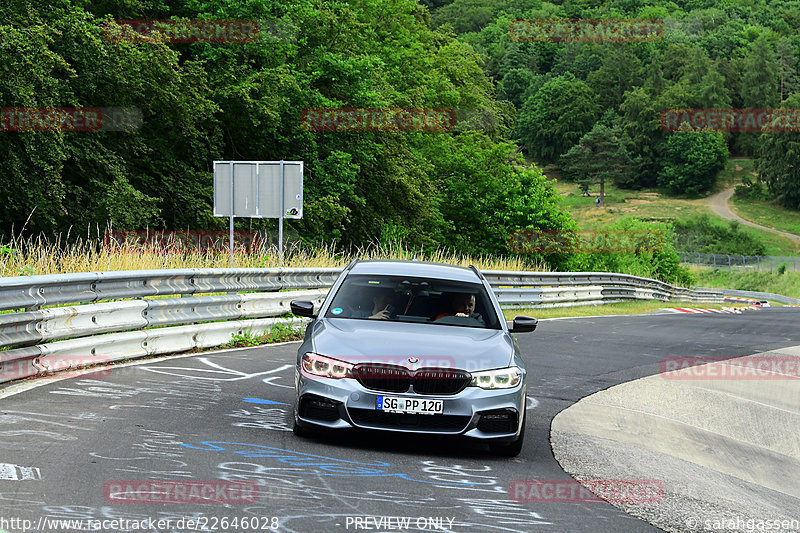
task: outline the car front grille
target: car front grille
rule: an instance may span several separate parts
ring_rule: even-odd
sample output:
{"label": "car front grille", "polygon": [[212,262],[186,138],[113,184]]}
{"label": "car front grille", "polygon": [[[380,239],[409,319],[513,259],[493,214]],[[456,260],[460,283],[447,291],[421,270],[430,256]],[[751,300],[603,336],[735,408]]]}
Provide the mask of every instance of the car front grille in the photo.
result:
{"label": "car front grille", "polygon": [[441,369],[430,368],[418,370],[414,375],[413,386],[415,392],[422,394],[455,394],[462,391],[471,382],[471,376],[468,372],[450,369]]}
{"label": "car front grille", "polygon": [[412,393],[424,394],[451,395],[461,392],[471,382],[471,373],[461,370],[446,368],[424,368],[414,371],[402,366],[377,363],[364,363],[354,366],[354,374],[356,378],[364,387],[374,391],[401,393],[407,392],[413,387]]}
{"label": "car front grille", "polygon": [[367,363],[363,364],[359,364],[354,367],[354,373],[358,381],[366,388],[373,390],[388,392],[407,392],[411,384],[412,377],[407,368],[394,365]]}
{"label": "car front grille", "polygon": [[429,415],[389,413],[373,409],[349,408],[348,410],[353,421],[358,425],[388,429],[437,430],[459,432],[463,431],[471,420],[471,416],[445,415]]}

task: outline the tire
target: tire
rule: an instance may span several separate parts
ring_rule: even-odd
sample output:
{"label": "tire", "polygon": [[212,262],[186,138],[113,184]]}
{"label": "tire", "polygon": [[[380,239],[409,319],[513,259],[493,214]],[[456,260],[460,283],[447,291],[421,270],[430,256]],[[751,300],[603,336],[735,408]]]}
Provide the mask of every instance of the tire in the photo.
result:
{"label": "tire", "polygon": [[526,413],[523,414],[522,428],[519,436],[515,441],[508,443],[498,443],[490,442],[489,445],[491,451],[496,455],[504,457],[515,457],[519,455],[522,449],[524,442],[526,419]]}
{"label": "tire", "polygon": [[293,434],[298,437],[307,437],[309,436],[309,432],[304,428],[299,425],[296,419],[295,418],[293,425]]}

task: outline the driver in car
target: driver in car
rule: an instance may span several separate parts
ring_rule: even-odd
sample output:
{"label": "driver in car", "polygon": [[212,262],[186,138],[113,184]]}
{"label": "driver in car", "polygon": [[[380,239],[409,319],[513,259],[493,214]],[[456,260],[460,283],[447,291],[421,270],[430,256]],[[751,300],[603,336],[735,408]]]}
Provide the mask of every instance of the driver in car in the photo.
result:
{"label": "driver in car", "polygon": [[478,313],[474,312],[476,305],[476,300],[474,295],[465,293],[455,293],[449,299],[449,303],[452,311],[443,313],[436,316],[434,320],[437,320],[443,317],[450,316],[467,317],[477,320],[482,323],[484,322],[482,316]]}

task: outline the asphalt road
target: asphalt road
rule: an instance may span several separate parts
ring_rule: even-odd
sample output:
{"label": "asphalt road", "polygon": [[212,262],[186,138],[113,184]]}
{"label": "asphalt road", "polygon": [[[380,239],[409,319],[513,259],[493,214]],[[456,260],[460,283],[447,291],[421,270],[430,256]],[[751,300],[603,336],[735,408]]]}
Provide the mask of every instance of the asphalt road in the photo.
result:
{"label": "asphalt road", "polygon": [[800,244],[800,236],[773,228],[761,225],[745,219],[733,212],[729,207],[728,202],[735,192],[735,188],[730,188],[724,190],[709,197],[709,205],[714,213],[723,218],[730,220],[734,220],[744,225],[756,228],[777,234],[792,240],[796,244]]}
{"label": "asphalt road", "polygon": [[[659,361],[668,356],[740,356],[800,343],[799,309],[770,308],[739,315],[655,315],[542,321],[537,332],[517,336],[527,356],[529,406],[525,447],[517,459],[494,458],[482,445],[460,440],[349,432],[317,440],[296,438],[291,431],[294,361],[298,343],[178,358],[113,369],[106,373],[61,380],[45,379],[43,385],[0,400],[0,530],[76,531],[80,530],[125,531],[114,519],[136,521],[130,531],[191,531],[175,526],[178,518],[189,517],[219,527],[227,516],[227,531],[284,531],[288,532],[397,531],[398,519],[409,519],[407,531],[508,532],[586,532],[653,531],[657,529],[605,503],[515,503],[508,498],[509,482],[521,479],[569,479],[553,457],[549,443],[549,424],[556,414],[584,396],[616,384],[658,372]],[[250,504],[118,503],[107,499],[114,486],[131,480],[172,481],[228,480],[258,482],[258,501]],[[80,526],[58,527],[58,519],[84,520]],[[255,520],[242,527],[241,517]],[[375,523],[383,517],[392,517],[391,522]]]}

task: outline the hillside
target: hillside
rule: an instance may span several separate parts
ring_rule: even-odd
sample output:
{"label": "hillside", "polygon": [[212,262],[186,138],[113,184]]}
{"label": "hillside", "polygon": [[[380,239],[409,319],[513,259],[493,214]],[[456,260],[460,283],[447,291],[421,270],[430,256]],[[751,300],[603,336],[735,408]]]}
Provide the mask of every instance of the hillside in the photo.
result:
{"label": "hillside", "polygon": [[[621,189],[612,183],[605,186],[605,208],[595,207],[595,199],[599,192],[599,185],[590,186],[591,197],[582,196],[579,184],[562,179],[551,179],[561,174],[555,169],[544,169],[581,231],[588,231],[600,229],[626,216],[633,216],[646,221],[667,222],[683,221],[705,215],[720,225],[729,225],[728,221],[714,214],[709,205],[710,194],[691,199],[670,196],[660,189],[650,188],[639,190]],[[769,201],[735,197],[729,205],[741,216],[763,225],[775,227],[789,232],[796,231],[800,234],[800,213],[782,208]],[[740,226],[738,230],[765,245],[765,255],[788,256],[800,255],[800,247],[789,239],[760,229]],[[715,190],[722,190],[741,184],[742,178],[754,175],[752,159],[735,158],[728,161],[724,170],[720,172]],[[726,253],[721,250],[717,253]]]}

